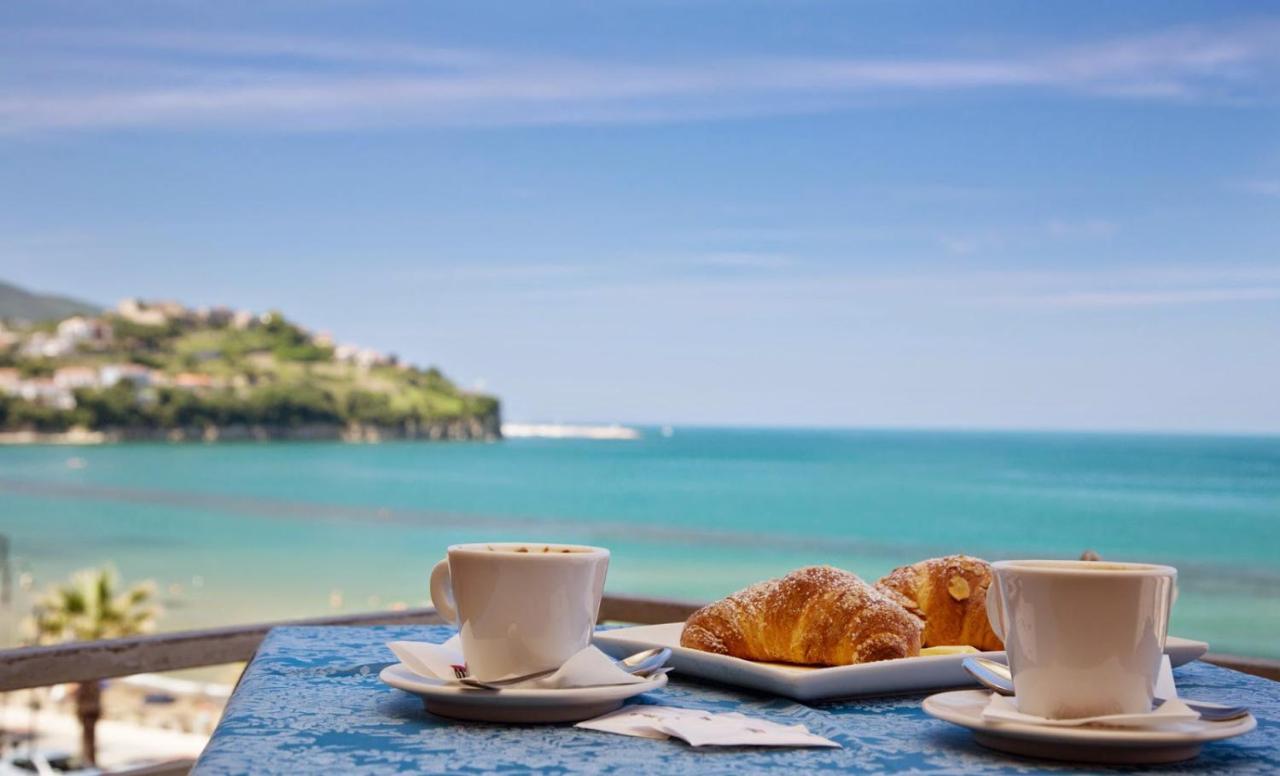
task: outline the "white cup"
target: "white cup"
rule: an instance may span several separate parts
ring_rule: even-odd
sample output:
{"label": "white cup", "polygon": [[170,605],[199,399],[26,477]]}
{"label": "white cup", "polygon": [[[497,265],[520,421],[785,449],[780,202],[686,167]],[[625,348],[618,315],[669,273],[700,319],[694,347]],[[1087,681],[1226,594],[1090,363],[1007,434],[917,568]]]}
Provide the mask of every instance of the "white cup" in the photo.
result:
{"label": "white cup", "polygon": [[459,628],[463,651],[472,676],[487,681],[556,668],[590,643],[600,606],[610,554],[606,548],[536,542],[470,543],[448,547],[447,558],[434,566],[430,582],[431,600],[442,617]]}
{"label": "white cup", "polygon": [[987,611],[993,629],[1004,642],[1014,679],[1017,707],[1024,713],[1058,720],[1121,713],[1144,713],[1150,711],[1176,589],[1176,569],[1168,566],[1098,561],[1019,560],[992,563],[996,581],[987,592]]}

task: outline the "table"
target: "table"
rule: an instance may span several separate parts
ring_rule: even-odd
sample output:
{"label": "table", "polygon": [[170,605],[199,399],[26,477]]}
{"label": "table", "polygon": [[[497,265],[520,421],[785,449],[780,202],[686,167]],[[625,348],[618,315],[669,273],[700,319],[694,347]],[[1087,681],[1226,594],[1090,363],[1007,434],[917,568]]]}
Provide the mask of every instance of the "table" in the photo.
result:
{"label": "table", "polygon": [[[395,660],[384,643],[395,640],[443,640],[451,633],[447,626],[382,626],[378,627],[282,627],[270,631],[229,702],[224,716],[194,769],[194,774],[301,774],[370,772],[471,773],[671,773],[743,774],[755,772],[886,771],[969,773],[1011,773],[1080,770],[1067,764],[1019,758],[986,750],[973,743],[968,732],[928,717],[920,709],[921,696],[902,696],[806,705],[794,701],[673,676],[667,688],[641,697],[638,701],[712,710],[734,710],[788,724],[803,723],[812,731],[840,742],[844,749],[692,748],[680,741],[655,741],[560,726],[516,726],[456,722],[428,715],[418,698],[382,684],[376,675]],[[1237,739],[1209,744],[1199,758],[1179,765],[1158,767],[1159,773],[1237,773],[1280,772],[1280,684],[1199,662],[1178,669],[1175,676],[1187,695],[1250,705],[1259,721],[1259,729]]]}

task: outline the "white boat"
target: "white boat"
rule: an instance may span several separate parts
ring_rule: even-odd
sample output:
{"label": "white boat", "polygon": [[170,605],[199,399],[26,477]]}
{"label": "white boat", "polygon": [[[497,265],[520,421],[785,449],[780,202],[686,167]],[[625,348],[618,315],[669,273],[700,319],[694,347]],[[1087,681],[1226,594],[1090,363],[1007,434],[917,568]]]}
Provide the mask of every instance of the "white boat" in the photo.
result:
{"label": "white boat", "polygon": [[508,438],[592,439],[599,440],[633,440],[641,438],[641,433],[636,429],[615,424],[605,425],[539,424],[515,423],[502,423],[501,430],[503,437]]}

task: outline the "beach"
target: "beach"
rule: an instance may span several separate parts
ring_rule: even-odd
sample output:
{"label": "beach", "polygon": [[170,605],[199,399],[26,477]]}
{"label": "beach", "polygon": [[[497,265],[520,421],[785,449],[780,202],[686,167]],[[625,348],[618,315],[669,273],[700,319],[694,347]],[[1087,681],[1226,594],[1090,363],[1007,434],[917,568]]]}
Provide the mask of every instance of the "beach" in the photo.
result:
{"label": "beach", "polygon": [[169,629],[425,605],[427,573],[451,542],[506,539],[599,543],[613,550],[607,590],[704,601],[804,564],[829,562],[872,580],[900,564],[957,551],[986,558],[1075,557],[1088,548],[1108,559],[1170,563],[1181,571],[1172,632],[1210,642],[1215,651],[1280,658],[1280,437],[677,428],[669,436],[653,427],[634,439],[518,438],[499,442],[346,444],[320,443],[121,444],[78,447],[33,445],[0,448],[0,530],[9,540],[10,601],[0,614],[0,638],[11,644],[21,638],[17,624],[35,594],[78,568],[111,563],[126,580],[155,579],[166,610],[159,626]]}

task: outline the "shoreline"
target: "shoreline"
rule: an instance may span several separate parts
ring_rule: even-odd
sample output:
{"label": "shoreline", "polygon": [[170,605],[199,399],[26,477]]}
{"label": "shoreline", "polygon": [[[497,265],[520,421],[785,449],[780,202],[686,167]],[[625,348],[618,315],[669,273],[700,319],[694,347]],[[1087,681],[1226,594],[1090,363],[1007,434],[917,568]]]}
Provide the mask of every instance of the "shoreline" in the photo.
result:
{"label": "shoreline", "polygon": [[78,427],[56,432],[45,432],[32,430],[0,431],[0,446],[41,445],[83,446],[135,442],[205,443],[228,442],[315,441],[357,443],[374,443],[397,440],[442,441],[499,441],[503,436],[500,420],[493,416],[481,418],[471,417],[394,426],[384,426],[368,424],[307,424],[294,426],[249,425],[97,429]]}

